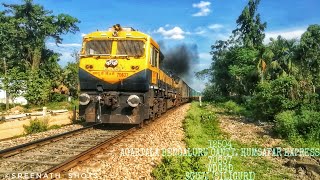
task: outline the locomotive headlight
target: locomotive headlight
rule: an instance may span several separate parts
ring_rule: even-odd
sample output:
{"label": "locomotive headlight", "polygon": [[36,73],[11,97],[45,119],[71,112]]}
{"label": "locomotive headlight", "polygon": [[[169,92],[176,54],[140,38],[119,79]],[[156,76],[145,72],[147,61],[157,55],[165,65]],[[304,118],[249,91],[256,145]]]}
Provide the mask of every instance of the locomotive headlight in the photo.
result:
{"label": "locomotive headlight", "polygon": [[89,104],[90,100],[90,96],[88,94],[84,93],[82,93],[81,95],[80,93],[79,100],[80,105],[85,105]]}
{"label": "locomotive headlight", "polygon": [[111,61],[107,61],[106,64],[108,66],[112,65],[111,64]]}
{"label": "locomotive headlight", "polygon": [[116,60],[114,60],[111,62],[113,66],[117,66],[118,65],[118,61]]}
{"label": "locomotive headlight", "polygon": [[132,107],[137,107],[138,106],[140,102],[140,98],[136,95],[130,95],[127,100],[127,103]]}
{"label": "locomotive headlight", "polygon": [[107,60],[105,64],[107,68],[108,67],[116,67],[118,65],[118,61],[114,59],[112,60]]}

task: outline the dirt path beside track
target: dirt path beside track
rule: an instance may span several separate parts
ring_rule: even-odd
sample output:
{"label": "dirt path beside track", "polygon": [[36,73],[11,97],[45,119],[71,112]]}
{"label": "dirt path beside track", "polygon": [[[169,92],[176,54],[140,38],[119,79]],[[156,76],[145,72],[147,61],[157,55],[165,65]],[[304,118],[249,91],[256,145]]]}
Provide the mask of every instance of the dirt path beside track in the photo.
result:
{"label": "dirt path beside track", "polygon": [[[251,122],[243,117],[228,115],[222,109],[214,107],[209,107],[210,110],[214,111],[217,115],[220,123],[220,127],[222,131],[228,133],[231,140],[239,141],[244,144],[256,144],[264,148],[273,147],[292,148],[288,145],[281,139],[275,137],[272,132],[272,123]],[[282,168],[286,168],[289,172],[291,171],[295,179],[306,180],[313,180],[320,179],[320,161],[319,157],[302,156],[282,157],[265,156],[265,158],[278,165]]]}

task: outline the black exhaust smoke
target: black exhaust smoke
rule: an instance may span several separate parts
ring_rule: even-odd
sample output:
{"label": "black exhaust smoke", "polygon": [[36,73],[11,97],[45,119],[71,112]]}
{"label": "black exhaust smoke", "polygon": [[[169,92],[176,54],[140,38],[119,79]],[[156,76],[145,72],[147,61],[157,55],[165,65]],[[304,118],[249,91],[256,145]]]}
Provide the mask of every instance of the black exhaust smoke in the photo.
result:
{"label": "black exhaust smoke", "polygon": [[[190,75],[190,71],[193,64],[197,63],[199,57],[198,53],[197,46],[196,44],[187,45],[185,44],[181,44],[169,49],[165,48],[162,48],[162,52],[164,55],[164,59],[161,65],[161,68],[165,71],[172,74],[176,75],[180,77],[186,77]],[[162,42],[159,43],[163,45],[160,47],[164,47]]]}

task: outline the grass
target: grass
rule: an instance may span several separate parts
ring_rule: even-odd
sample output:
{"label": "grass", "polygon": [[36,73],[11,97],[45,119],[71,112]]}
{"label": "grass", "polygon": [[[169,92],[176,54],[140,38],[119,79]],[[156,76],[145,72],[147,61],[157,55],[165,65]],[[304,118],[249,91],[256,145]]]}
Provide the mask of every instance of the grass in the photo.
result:
{"label": "grass", "polygon": [[[188,112],[184,122],[185,137],[185,141],[188,148],[209,148],[209,139],[213,142],[218,142],[221,140],[226,140],[231,143],[232,148],[239,150],[245,147],[256,147],[259,145],[249,144],[244,144],[240,142],[230,140],[229,135],[221,131],[218,119],[215,113],[211,111],[206,106],[200,107],[197,102],[193,102],[189,111]],[[153,171],[153,176],[157,179],[213,179],[212,174],[208,176],[185,176],[193,172],[208,172],[208,169],[210,162],[209,156],[178,156],[168,157],[164,156],[161,164],[158,165]],[[249,157],[233,156],[227,164],[231,164],[233,168],[233,172],[255,172],[255,179],[290,179],[291,177],[290,172],[284,169],[279,168],[279,164],[276,164],[266,158],[260,157]]]}
{"label": "grass", "polygon": [[49,126],[48,123],[48,119],[46,118],[42,119],[38,119],[32,120],[30,121],[30,125],[23,125],[24,129],[26,134],[31,134],[47,131],[53,129],[58,129],[62,127],[59,125],[55,125]]}

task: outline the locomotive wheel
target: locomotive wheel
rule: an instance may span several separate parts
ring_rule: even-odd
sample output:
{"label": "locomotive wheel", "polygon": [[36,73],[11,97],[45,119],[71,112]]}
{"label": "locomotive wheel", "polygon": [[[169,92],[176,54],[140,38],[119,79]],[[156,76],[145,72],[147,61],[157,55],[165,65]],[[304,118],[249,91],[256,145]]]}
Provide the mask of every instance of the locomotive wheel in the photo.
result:
{"label": "locomotive wheel", "polygon": [[153,105],[151,108],[150,106],[149,119],[150,120],[154,120],[155,119],[155,115],[154,108]]}
{"label": "locomotive wheel", "polygon": [[166,102],[163,102],[163,112],[165,113],[167,111],[167,107]]}
{"label": "locomotive wheel", "polygon": [[163,112],[163,99],[159,99],[158,107],[159,105],[158,110],[158,114],[157,112],[159,118]]}

